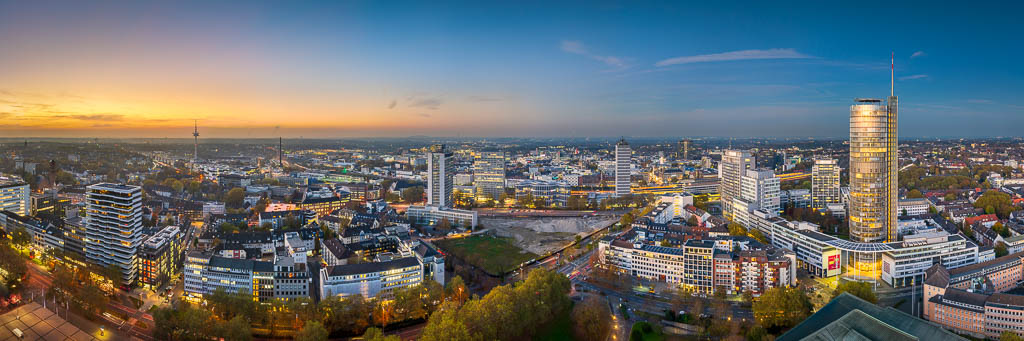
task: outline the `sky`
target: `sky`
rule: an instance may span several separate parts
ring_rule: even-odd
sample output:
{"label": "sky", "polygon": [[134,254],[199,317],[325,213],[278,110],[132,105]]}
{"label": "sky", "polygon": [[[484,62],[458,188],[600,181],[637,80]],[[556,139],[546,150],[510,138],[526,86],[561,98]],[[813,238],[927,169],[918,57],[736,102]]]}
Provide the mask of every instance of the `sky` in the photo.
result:
{"label": "sky", "polygon": [[0,0],[0,137],[116,137],[189,138],[196,123],[202,138],[243,138],[292,137],[325,138],[428,136],[489,137],[719,136],[730,137],[848,137],[849,107],[857,97],[885,98],[890,92],[890,53],[894,53],[894,87],[900,103],[899,134],[903,137],[966,136],[1021,136],[1024,125],[1024,68],[1020,4],[979,2],[945,6],[936,3],[806,2],[759,2],[722,4],[718,2],[668,3],[586,1],[433,2],[421,1],[335,2],[65,2]]}

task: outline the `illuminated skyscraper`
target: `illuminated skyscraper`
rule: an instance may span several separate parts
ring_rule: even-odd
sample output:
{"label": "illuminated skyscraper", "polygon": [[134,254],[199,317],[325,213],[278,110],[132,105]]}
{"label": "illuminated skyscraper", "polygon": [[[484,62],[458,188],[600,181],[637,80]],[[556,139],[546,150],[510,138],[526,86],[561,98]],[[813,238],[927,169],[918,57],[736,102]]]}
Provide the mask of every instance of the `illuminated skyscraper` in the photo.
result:
{"label": "illuminated skyscraper", "polygon": [[680,157],[684,160],[689,160],[689,153],[691,142],[691,140],[687,139],[683,139],[679,141],[680,147]]}
{"label": "illuminated skyscraper", "polygon": [[623,138],[616,144],[615,151],[615,196],[618,197],[626,196],[631,194],[630,180],[631,164],[631,149],[628,143]]}
{"label": "illuminated skyscraper", "polygon": [[489,197],[495,200],[499,200],[504,192],[505,186],[505,156],[503,152],[480,152],[475,155],[473,166],[473,182],[477,189],[478,196],[485,198]]}
{"label": "illuminated skyscraper", "polygon": [[448,159],[452,157],[451,153],[447,151],[445,145],[433,145],[426,156],[428,169],[427,205],[441,207],[450,207],[452,203],[453,176],[454,170],[449,168]]}
{"label": "illuminated skyscraper", "polygon": [[857,99],[855,104],[851,106],[850,129],[850,191],[849,210],[850,240],[862,242],[897,242],[897,173],[898,169],[897,138],[897,98],[891,95],[886,104],[877,99]]}
{"label": "illuminated skyscraper", "polygon": [[827,204],[832,203],[838,203],[841,201],[840,186],[840,174],[841,170],[838,164],[838,160],[827,157],[815,157],[811,173],[812,179],[812,186],[811,190],[812,200],[812,207],[819,210],[825,209]]}

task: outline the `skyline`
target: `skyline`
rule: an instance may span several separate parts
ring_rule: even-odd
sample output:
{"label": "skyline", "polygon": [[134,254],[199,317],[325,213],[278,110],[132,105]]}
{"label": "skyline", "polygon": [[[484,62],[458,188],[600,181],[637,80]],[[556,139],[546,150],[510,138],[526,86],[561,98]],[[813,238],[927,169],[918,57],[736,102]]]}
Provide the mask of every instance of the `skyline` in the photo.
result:
{"label": "skyline", "polygon": [[[205,138],[336,138],[430,136],[505,137],[683,136],[848,137],[848,108],[857,97],[884,98],[889,81],[887,55],[895,50],[895,93],[902,98],[900,136],[1020,136],[1013,128],[1024,124],[1024,102],[1013,95],[1024,83],[1024,68],[1012,58],[1023,50],[1012,43],[1015,24],[1006,8],[887,8],[887,15],[860,15],[859,7],[794,6],[795,10],[744,5],[745,10],[647,4],[638,8],[604,4],[586,8],[546,5],[428,8],[421,4],[287,4],[255,3],[245,8],[195,3],[170,5],[125,3],[48,5],[36,3],[0,3],[0,37],[10,48],[0,49],[0,137],[189,138],[196,119]],[[833,25],[859,19],[863,25]]]}

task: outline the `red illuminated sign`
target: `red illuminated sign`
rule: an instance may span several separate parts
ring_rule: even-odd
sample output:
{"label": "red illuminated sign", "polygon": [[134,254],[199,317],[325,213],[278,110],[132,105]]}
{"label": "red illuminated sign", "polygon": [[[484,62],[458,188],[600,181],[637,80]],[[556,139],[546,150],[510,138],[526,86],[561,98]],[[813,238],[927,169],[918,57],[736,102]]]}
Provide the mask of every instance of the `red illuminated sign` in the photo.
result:
{"label": "red illuminated sign", "polygon": [[840,256],[839,254],[836,254],[828,256],[828,270],[830,271],[834,270],[838,270],[840,265]]}

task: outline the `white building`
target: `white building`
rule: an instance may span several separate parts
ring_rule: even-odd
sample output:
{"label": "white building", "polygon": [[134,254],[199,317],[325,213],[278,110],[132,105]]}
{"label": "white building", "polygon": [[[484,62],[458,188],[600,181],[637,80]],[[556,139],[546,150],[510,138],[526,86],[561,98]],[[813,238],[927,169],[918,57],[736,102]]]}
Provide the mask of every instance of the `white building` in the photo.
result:
{"label": "white building", "polygon": [[464,210],[433,206],[409,206],[406,212],[407,217],[411,220],[423,224],[435,224],[445,219],[447,219],[452,226],[473,227],[477,226],[477,212],[473,210]]}
{"label": "white building", "polygon": [[20,178],[11,176],[4,176],[0,175],[0,210],[4,210],[12,212],[22,216],[27,216],[30,212],[30,186]]}
{"label": "white building", "polygon": [[721,194],[721,199],[724,217],[730,220],[734,220],[734,198],[741,198],[742,188],[742,179],[746,171],[755,167],[756,161],[749,151],[741,150],[725,150],[718,168],[720,183],[719,193]]}
{"label": "white building", "polygon": [[618,197],[626,196],[631,194],[631,159],[632,153],[629,145],[623,138],[615,145],[615,196]]}
{"label": "white building", "polygon": [[741,180],[741,199],[747,202],[755,204],[754,206],[758,208],[776,212],[780,212],[780,182],[772,170],[766,169],[746,170],[746,172]]}
{"label": "white building", "polygon": [[141,187],[107,183],[101,183],[87,187],[86,198],[87,196],[86,213],[84,222],[86,234],[86,258],[91,262],[100,266],[114,265],[121,268],[123,283],[130,286],[136,279],[138,265],[138,252],[143,241],[142,226],[142,192]]}
{"label": "white building", "polygon": [[360,294],[364,297],[373,297],[382,291],[386,295],[399,288],[422,283],[423,279],[423,268],[419,260],[415,257],[406,257],[388,261],[328,266],[322,269],[320,273],[320,297],[325,298],[331,296],[345,296]]}
{"label": "white building", "polygon": [[[931,206],[931,202],[927,199],[923,198],[909,198],[907,199],[902,199],[898,200],[898,206],[899,208],[897,212],[901,215],[907,215],[912,216],[916,215],[927,214]],[[905,211],[907,213],[902,213]]]}

